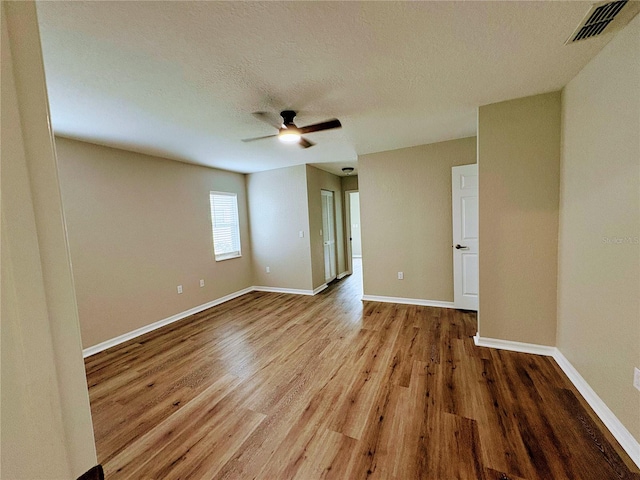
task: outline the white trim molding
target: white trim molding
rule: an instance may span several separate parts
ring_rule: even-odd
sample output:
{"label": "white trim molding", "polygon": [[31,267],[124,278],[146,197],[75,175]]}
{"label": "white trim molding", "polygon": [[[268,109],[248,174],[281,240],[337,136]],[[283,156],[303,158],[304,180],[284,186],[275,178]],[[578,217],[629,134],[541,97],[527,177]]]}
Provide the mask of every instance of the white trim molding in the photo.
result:
{"label": "white trim molding", "polygon": [[325,283],[321,285],[313,290],[312,295],[315,295],[326,289],[328,287],[327,283]]}
{"label": "white trim molding", "polygon": [[[301,295],[315,295],[314,290],[297,289],[283,288],[279,287],[261,286],[254,286],[251,290],[261,292],[280,293]],[[324,286],[326,289],[326,284]]]}
{"label": "white trim molding", "polygon": [[93,346],[87,348],[83,350],[83,358],[86,358],[102,351],[120,344],[152,331],[180,320],[238,297],[244,295],[253,291],[254,287],[248,287],[204,304],[194,307],[190,309],[144,326]]}
{"label": "white trim molding", "polygon": [[524,353],[548,356],[552,357],[578,391],[637,466],[640,468],[640,444],[580,374],[559,349],[555,347],[488,338],[482,338],[477,333],[473,340],[477,346],[493,348]]}
{"label": "white trim molding", "polygon": [[370,301],[388,303],[393,303],[413,305],[426,306],[445,308],[455,308],[453,302],[419,299],[415,299],[400,297],[379,296],[371,295],[363,295],[361,301]]}
{"label": "white trim molding", "polygon": [[640,468],[640,444],[591,387],[564,355],[557,348],[554,358],[562,370],[598,416],[623,448],[629,455],[635,464]]}
{"label": "white trim molding", "polygon": [[493,348],[516,352],[548,356],[554,356],[556,349],[555,347],[527,343],[480,337],[477,333],[474,337],[474,342],[477,346]]}
{"label": "white trim molding", "polygon": [[348,271],[346,271],[337,275],[337,279],[339,280],[352,273]]}

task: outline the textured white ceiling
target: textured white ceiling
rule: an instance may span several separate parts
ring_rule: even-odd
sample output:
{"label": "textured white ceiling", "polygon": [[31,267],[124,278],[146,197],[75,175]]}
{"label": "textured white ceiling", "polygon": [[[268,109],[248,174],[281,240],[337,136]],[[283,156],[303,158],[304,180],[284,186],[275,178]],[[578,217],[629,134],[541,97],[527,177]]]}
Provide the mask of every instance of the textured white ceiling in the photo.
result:
{"label": "textured white ceiling", "polygon": [[[476,135],[476,108],[480,105],[561,89],[606,44],[612,34],[564,47],[564,42],[591,6],[585,2],[259,2],[133,2],[38,2],[44,58],[54,130],[56,134],[239,172],[252,172],[304,163],[323,164],[340,174],[340,166],[356,165],[357,155]],[[298,126],[336,117],[342,121],[343,129],[308,135],[318,145],[305,150],[270,139],[246,144],[240,139],[274,133],[274,129],[251,116],[254,111],[277,111],[296,109]]]}

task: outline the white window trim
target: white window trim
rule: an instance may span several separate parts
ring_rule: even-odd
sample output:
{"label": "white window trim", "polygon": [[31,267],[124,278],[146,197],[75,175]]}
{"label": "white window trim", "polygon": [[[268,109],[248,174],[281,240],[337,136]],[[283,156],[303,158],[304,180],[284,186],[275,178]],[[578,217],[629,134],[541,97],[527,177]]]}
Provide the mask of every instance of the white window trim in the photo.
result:
{"label": "white window trim", "polygon": [[[213,254],[216,262],[242,257],[241,249],[240,226],[238,207],[237,198],[237,194],[232,192],[210,191],[209,199],[210,197],[210,215],[212,239]],[[235,212],[236,220],[235,225],[238,242],[238,249],[237,251],[221,253],[222,254],[216,254],[215,249],[215,237],[213,211],[213,195],[218,196],[222,196],[233,197],[235,201]]]}

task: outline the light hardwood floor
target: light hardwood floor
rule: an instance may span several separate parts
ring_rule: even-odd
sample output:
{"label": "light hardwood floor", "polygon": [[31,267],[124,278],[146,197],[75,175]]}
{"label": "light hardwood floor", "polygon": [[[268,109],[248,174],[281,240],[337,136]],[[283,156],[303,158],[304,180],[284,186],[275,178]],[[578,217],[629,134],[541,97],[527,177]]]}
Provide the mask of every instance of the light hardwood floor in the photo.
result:
{"label": "light hardwood floor", "polygon": [[640,479],[637,469],[550,358],[475,347],[472,338],[476,330],[475,314],[456,310],[361,301],[361,278],[356,272],[314,297],[254,292],[85,359],[99,460],[104,465],[107,479],[317,479],[514,479]]}

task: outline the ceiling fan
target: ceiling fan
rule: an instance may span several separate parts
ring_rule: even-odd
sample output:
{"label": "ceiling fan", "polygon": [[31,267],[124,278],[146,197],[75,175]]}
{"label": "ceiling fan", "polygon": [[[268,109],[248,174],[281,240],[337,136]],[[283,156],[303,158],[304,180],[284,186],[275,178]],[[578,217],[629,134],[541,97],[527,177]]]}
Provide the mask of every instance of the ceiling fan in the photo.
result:
{"label": "ceiling fan", "polygon": [[265,112],[255,112],[253,115],[257,118],[268,123],[278,129],[278,133],[272,135],[243,139],[242,142],[249,142],[268,138],[277,137],[283,142],[288,143],[297,143],[302,148],[308,148],[316,144],[301,136],[303,135],[330,129],[341,128],[341,122],[337,119],[333,119],[323,122],[310,125],[303,127],[297,127],[294,122],[296,112],[291,110],[286,110],[279,113],[283,121],[273,120],[271,115]]}

